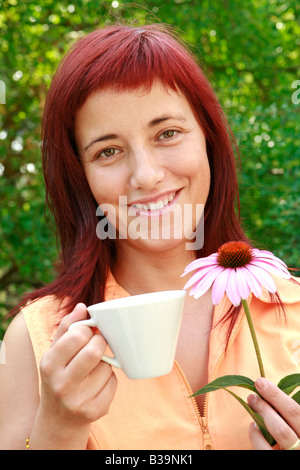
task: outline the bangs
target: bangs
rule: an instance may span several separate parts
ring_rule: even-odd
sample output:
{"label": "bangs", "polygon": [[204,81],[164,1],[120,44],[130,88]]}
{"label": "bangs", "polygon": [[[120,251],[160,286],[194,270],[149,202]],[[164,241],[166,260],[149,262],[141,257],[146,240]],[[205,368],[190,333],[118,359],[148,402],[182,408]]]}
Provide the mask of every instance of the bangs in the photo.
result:
{"label": "bangs", "polygon": [[[135,28],[122,26],[98,30],[79,41],[67,56],[64,62],[64,70],[69,69],[68,87],[70,91],[70,82],[77,86],[71,86],[76,97],[76,112],[89,95],[99,89],[111,87],[118,91],[133,90],[141,88],[149,91],[154,81],[159,81],[167,88],[174,90],[185,89],[190,86],[189,79],[199,74],[199,69],[192,58],[183,46],[179,45],[178,40],[173,39],[172,35],[161,27],[152,25],[141,28]],[[75,105],[74,99],[70,101]]]}

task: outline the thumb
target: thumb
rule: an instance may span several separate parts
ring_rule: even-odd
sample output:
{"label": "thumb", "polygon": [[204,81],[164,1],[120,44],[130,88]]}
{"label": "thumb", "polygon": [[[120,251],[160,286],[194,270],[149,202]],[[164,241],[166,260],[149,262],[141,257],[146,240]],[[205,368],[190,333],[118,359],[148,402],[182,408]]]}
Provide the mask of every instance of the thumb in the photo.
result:
{"label": "thumb", "polygon": [[87,319],[88,315],[87,306],[83,303],[78,303],[70,314],[64,316],[59,325],[57,331],[53,340],[52,345],[56,343],[61,336],[65,334],[68,330],[69,326],[73,323],[78,321]]}

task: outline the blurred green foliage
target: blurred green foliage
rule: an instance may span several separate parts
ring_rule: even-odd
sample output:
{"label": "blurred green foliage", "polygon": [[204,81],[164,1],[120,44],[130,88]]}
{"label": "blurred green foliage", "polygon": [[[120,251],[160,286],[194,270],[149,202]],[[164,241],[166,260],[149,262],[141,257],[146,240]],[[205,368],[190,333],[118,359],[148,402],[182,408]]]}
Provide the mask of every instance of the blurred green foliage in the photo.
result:
{"label": "blurred green foliage", "polygon": [[0,226],[1,247],[0,258],[0,316],[4,316],[18,301],[22,293],[50,281],[54,275],[54,267],[57,251],[54,232],[49,214],[45,223],[43,178],[40,157],[40,124],[46,93],[52,76],[61,58],[73,42],[89,31],[120,18],[145,22],[157,21],[173,25],[188,43],[203,65],[224,109],[239,144],[241,155],[240,188],[242,216],[246,232],[259,248],[269,249],[291,266],[300,266],[299,249],[299,211],[300,141],[299,130],[300,90],[299,49],[300,44],[299,3],[295,0],[157,0],[141,0],[135,5],[125,1],[79,0],[5,0],[0,3]]}

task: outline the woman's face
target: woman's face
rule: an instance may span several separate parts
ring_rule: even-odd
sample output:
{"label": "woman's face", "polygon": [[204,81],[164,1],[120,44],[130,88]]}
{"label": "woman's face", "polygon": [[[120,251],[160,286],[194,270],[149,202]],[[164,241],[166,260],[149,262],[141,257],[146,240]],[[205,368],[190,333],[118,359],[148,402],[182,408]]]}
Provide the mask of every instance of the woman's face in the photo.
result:
{"label": "woman's face", "polygon": [[210,185],[210,173],[206,150],[205,137],[186,98],[181,94],[167,89],[157,82],[149,92],[143,90],[118,92],[113,89],[107,89],[91,94],[77,114],[75,135],[78,150],[89,185],[96,201],[102,208],[113,226],[117,228],[118,242],[127,243],[145,249],[165,250],[176,244],[185,242],[195,228],[207,199]]}

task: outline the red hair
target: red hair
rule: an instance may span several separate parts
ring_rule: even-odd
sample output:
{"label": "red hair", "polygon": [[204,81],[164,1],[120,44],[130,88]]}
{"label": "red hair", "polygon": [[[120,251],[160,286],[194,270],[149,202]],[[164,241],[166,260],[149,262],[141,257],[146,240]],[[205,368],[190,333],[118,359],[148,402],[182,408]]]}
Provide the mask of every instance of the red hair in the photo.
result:
{"label": "red hair", "polygon": [[[207,256],[218,249],[220,245],[231,240],[247,240],[239,222],[239,204],[235,162],[234,142],[220,105],[212,88],[197,61],[182,43],[165,27],[154,25],[139,27],[116,25],[97,30],[89,34],[74,45],[59,66],[51,84],[46,101],[42,131],[42,152],[46,190],[46,199],[54,215],[58,230],[61,250],[57,278],[50,284],[26,296],[25,300],[38,298],[48,294],[53,294],[62,299],[69,297],[68,312],[79,302],[90,304],[102,301],[107,273],[114,260],[115,248],[113,240],[100,240],[96,234],[96,204],[89,187],[77,152],[74,131],[75,115],[90,94],[103,87],[113,87],[119,90],[132,90],[142,87],[150,89],[154,80],[158,80],[168,88],[181,91],[189,102],[205,134],[211,175],[211,186],[205,210],[204,245],[198,256]],[[238,215],[234,212],[236,203]]]}

